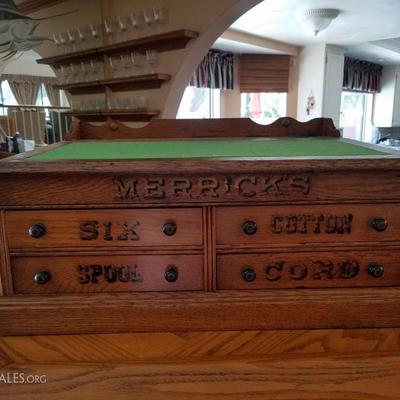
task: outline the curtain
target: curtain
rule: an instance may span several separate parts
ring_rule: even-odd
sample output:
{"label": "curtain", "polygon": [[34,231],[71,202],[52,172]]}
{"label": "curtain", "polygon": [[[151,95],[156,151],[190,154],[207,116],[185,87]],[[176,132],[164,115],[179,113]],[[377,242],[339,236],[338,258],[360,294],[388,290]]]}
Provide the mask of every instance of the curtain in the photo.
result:
{"label": "curtain", "polygon": [[[9,84],[11,90],[19,106],[20,105],[35,105],[40,87],[42,83],[46,85],[56,85],[56,78],[36,76],[24,75],[2,74],[1,81],[7,80]],[[50,101],[52,101],[49,94],[48,94]]]}
{"label": "curtain", "polygon": [[372,93],[378,93],[381,89],[381,76],[383,67],[380,65],[365,61],[345,57],[344,69],[343,88],[344,90],[365,92]]}
{"label": "curtain", "polygon": [[11,90],[19,106],[20,105],[35,105],[40,87],[40,83],[36,82],[22,82],[8,81]]}
{"label": "curtain", "polygon": [[201,62],[194,72],[190,81],[189,85],[201,88],[207,88],[229,90],[233,90],[234,74],[234,57],[233,53],[228,53],[214,50],[210,50]]}
{"label": "curtain", "polygon": [[290,56],[284,55],[252,54],[241,54],[239,60],[239,78],[240,92],[245,93],[270,92],[288,92],[289,84],[290,60]]}
{"label": "curtain", "polygon": [[60,90],[55,86],[51,83],[46,83],[44,84],[46,92],[50,102],[50,105],[54,107],[60,107],[61,103],[60,102]]}

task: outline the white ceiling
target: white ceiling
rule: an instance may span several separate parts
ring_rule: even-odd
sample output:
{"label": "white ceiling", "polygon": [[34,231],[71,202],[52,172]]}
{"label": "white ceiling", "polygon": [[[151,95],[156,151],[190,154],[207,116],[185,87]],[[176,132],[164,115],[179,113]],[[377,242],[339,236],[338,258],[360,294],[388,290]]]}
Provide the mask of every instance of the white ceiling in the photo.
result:
{"label": "white ceiling", "polygon": [[[231,27],[232,29],[298,46],[307,46],[324,43],[332,44],[344,47],[348,55],[357,56],[384,64],[400,63],[400,0],[265,0],[238,19]],[[315,37],[312,32],[304,30],[296,18],[296,13],[309,8],[336,8],[340,10],[340,14],[327,29]],[[214,47],[229,50],[222,42],[218,47],[218,41]],[[243,48],[241,52],[252,52]]]}
{"label": "white ceiling", "polygon": [[221,50],[238,54],[242,54],[246,53],[253,54],[286,54],[282,52],[277,50],[276,50],[249,44],[228,39],[220,37],[214,44],[212,47]]}

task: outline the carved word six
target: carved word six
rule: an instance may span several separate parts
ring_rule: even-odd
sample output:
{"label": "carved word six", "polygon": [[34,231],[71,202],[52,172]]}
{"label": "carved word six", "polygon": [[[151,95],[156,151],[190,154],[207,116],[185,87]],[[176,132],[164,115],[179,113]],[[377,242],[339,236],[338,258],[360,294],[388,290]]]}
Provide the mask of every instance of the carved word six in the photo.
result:
{"label": "carved word six", "polygon": [[80,236],[81,240],[93,240],[102,239],[106,241],[118,240],[119,241],[126,241],[131,240],[136,241],[140,240],[140,237],[136,230],[136,228],[140,225],[140,221],[127,221],[115,223],[116,222],[102,222],[96,221],[90,220],[92,221],[85,221],[80,224]]}

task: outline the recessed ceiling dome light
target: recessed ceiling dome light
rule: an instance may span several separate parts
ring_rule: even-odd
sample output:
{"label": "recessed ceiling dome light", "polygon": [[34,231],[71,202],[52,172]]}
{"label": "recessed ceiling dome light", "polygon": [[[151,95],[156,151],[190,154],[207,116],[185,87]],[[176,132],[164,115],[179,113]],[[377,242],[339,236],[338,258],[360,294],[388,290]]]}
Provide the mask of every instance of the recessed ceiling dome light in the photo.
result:
{"label": "recessed ceiling dome light", "polygon": [[329,26],[333,19],[334,19],[339,15],[340,11],[335,9],[320,8],[322,9],[309,9],[301,12],[297,15],[302,24],[308,29],[314,32],[315,36],[321,31],[325,29]]}

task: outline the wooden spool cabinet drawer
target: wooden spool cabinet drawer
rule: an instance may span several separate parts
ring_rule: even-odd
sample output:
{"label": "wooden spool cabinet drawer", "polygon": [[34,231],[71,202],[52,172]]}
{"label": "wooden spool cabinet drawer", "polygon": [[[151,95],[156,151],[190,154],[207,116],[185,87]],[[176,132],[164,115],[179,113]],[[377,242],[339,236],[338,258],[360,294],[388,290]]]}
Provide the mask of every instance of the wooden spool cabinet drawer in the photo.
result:
{"label": "wooden spool cabinet drawer", "polygon": [[315,205],[240,207],[222,207],[217,209],[216,216],[217,245],[227,246],[232,245],[297,245],[307,243],[354,242],[363,242],[398,241],[400,237],[400,204],[373,205],[369,204],[350,204],[348,205]]}
{"label": "wooden spool cabinet drawer", "polygon": [[50,211],[18,211],[6,213],[6,226],[8,243],[10,248],[76,247],[154,246],[172,246],[177,245],[202,246],[202,216],[201,209],[190,209],[102,210]]}
{"label": "wooden spool cabinet drawer", "polygon": [[400,250],[373,251],[333,250],[329,251],[244,254],[218,255],[217,260],[217,288],[221,290],[248,289],[311,288],[350,287],[388,286],[400,286]]}
{"label": "wooden spool cabinet drawer", "polygon": [[174,255],[95,256],[53,257],[12,257],[12,272],[15,294],[38,294],[73,293],[159,291],[203,290],[203,257],[199,255]]}

